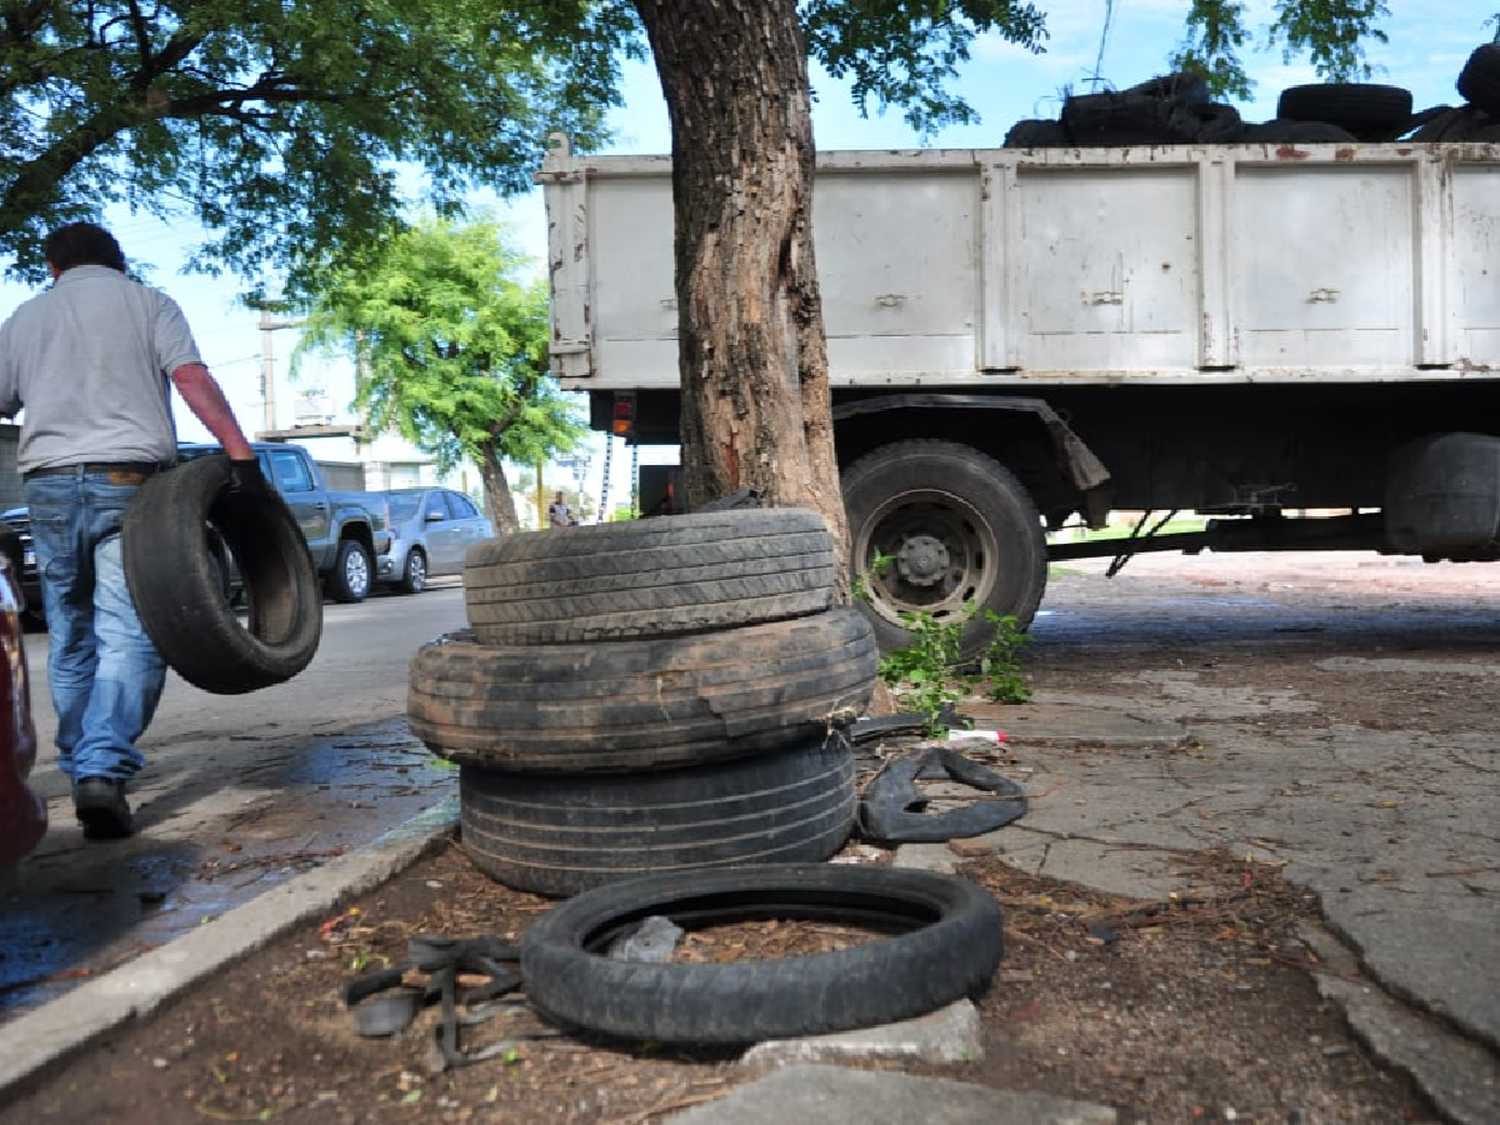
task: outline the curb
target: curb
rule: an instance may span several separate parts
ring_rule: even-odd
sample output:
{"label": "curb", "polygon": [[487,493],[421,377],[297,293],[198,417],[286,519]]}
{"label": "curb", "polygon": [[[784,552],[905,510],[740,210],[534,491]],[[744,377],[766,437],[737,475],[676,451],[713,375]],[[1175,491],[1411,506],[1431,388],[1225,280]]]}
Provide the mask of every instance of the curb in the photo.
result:
{"label": "curb", "polygon": [[360,849],[272,889],[214,921],[145,954],[0,1028],[0,1104],[22,1083],[132,1019],[147,1015],[166,1001],[233,962],[260,949],[287,930],[393,878],[428,853],[458,822],[458,798],[453,794]]}

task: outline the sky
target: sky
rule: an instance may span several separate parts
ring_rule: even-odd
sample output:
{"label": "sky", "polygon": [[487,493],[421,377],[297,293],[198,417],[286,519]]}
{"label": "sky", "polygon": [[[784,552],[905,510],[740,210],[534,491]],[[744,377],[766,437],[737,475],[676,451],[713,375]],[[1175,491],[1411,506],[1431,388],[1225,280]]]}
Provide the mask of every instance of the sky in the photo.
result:
{"label": "sky", "polygon": [[[1165,71],[1167,55],[1180,43],[1187,0],[1115,0],[1106,35],[1106,0],[1036,0],[1048,14],[1046,50],[1037,55],[993,37],[980,39],[953,87],[980,113],[980,123],[948,127],[925,141],[904,124],[897,109],[862,119],[843,86],[814,71],[814,135],[820,149],[998,147],[1011,124],[1024,117],[1056,118],[1066,94],[1130,86]],[[105,217],[132,263],[151,263],[150,282],[177,298],[193,328],[201,350],[247,431],[265,429],[269,411],[262,390],[262,343],[256,313],[238,304],[239,281],[181,274],[187,221],[171,227],[147,216],[112,209]],[[1471,51],[1494,34],[1484,25],[1487,14],[1500,9],[1500,0],[1385,0],[1391,14],[1382,24],[1390,42],[1367,44],[1366,56],[1377,69],[1372,79],[1411,88],[1416,108],[1461,102],[1453,83]],[[336,419],[348,420],[353,383],[351,366],[344,360],[305,361],[299,381],[289,381],[287,360],[296,342],[295,328],[269,333],[274,368],[273,403],[278,427],[292,426],[297,397],[321,388]],[[670,131],[654,70],[647,64],[629,64],[624,85],[625,105],[610,115],[615,138],[607,153],[662,153],[670,150]],[[1257,30],[1252,48],[1242,52],[1242,61],[1255,86],[1252,100],[1235,103],[1247,122],[1274,118],[1276,98],[1284,87],[1319,80],[1304,60],[1285,61],[1280,50],[1265,48],[1263,30],[1274,10],[1269,0],[1245,0],[1247,24]],[[476,192],[476,204],[493,204],[508,226],[514,245],[540,264],[545,258],[545,214],[539,190],[503,203]],[[0,282],[0,319],[34,291]],[[185,440],[205,440],[208,434],[187,411],[179,409],[179,432]],[[597,495],[601,447],[595,449],[587,490]],[[558,469],[556,483],[572,486],[572,473]]]}

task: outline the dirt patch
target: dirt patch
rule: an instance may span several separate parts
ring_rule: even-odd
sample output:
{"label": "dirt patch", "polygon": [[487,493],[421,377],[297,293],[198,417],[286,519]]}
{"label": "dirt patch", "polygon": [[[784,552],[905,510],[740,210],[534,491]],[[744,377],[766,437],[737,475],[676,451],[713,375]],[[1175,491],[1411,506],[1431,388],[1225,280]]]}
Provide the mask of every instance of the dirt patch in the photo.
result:
{"label": "dirt patch", "polygon": [[[100,1120],[157,1125],[164,1120],[272,1120],[290,1122],[652,1122],[755,1078],[728,1053],[667,1052],[650,1046],[527,1036],[546,1027],[533,1015],[503,1016],[463,1031],[465,1051],[476,1052],[503,1039],[510,1043],[478,1065],[437,1073],[431,1068],[437,1009],[429,1009],[401,1040],[359,1039],[341,999],[344,985],[361,971],[402,960],[410,934],[493,935],[515,942],[548,902],[495,885],[472,867],[458,845],[449,845],[335,917],[302,927],[138,1025],[117,1032],[12,1104],[0,1117],[7,1122]],[[1310,955],[1294,937],[1293,926],[1315,909],[1307,894],[1284,883],[1273,867],[1213,855],[1184,857],[1194,891],[1150,904],[1022,875],[990,858],[968,862],[963,871],[991,891],[1005,910],[1007,952],[991,988],[979,1001],[986,1051],[972,1063],[899,1069],[996,1087],[1039,1090],[1113,1104],[1127,1121],[1388,1122],[1425,1120],[1430,1112],[1406,1082],[1384,1071],[1351,1039],[1336,1008],[1320,1000],[1309,977]],[[719,960],[801,953],[861,940],[840,927],[790,923],[731,926],[693,939],[686,957]]]}

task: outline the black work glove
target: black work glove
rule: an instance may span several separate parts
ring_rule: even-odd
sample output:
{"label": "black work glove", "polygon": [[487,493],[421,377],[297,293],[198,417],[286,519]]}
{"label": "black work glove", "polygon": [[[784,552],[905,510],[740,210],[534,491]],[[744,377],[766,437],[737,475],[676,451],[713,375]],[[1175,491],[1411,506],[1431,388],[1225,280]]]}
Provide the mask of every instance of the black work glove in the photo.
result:
{"label": "black work glove", "polygon": [[230,460],[230,491],[236,495],[246,498],[254,498],[269,495],[270,488],[262,472],[258,457],[246,460]]}

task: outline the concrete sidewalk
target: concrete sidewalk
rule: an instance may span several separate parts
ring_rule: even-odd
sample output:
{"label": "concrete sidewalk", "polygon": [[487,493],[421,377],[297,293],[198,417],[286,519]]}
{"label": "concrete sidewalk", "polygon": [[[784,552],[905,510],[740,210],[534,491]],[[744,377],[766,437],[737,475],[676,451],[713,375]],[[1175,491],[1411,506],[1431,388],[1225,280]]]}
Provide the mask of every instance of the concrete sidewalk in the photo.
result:
{"label": "concrete sidewalk", "polygon": [[[1180,888],[1172,860],[1183,852],[1219,847],[1285,862],[1287,876],[1319,893],[1330,928],[1305,935],[1331,970],[1320,986],[1346,1008],[1353,1028],[1389,1063],[1410,1073],[1447,1117],[1467,1125],[1500,1121],[1500,980],[1492,971],[1500,946],[1500,846],[1493,834],[1493,810],[1500,805],[1500,772],[1484,764],[1500,755],[1500,734],[1451,731],[1425,749],[1440,766],[1414,767],[1416,732],[1266,732],[1255,721],[1272,706],[1282,712],[1303,705],[1294,691],[1275,701],[1199,686],[1186,674],[1168,684],[1174,703],[1139,715],[1134,697],[1052,695],[1021,709],[967,708],[981,727],[1004,726],[1024,767],[1014,775],[1035,795],[1065,789],[1067,800],[1034,799],[1025,819],[978,840],[1023,869],[1121,894],[1155,898]],[[20,1082],[304,921],[392,877],[453,828],[457,809],[450,799],[359,851],[316,869],[0,1029],[0,1100]],[[759,1090],[688,1111],[676,1120],[744,1125],[808,1115],[830,1120],[829,1097],[869,1122],[912,1120],[892,1114],[921,1084],[927,1120],[953,1124],[1115,1120],[1107,1107],[999,1096],[952,1082],[941,1100],[950,1115],[932,1117],[931,1080],[888,1074],[859,1076],[796,1065],[741,1090]],[[861,1051],[879,1053],[886,1028],[844,1036],[837,1048],[793,1050],[779,1062],[825,1061]],[[943,845],[908,845],[897,854],[900,864],[945,868],[958,861]],[[1177,753],[1189,733],[1212,746],[1234,748],[1207,760]],[[1395,770],[1414,784],[1393,808],[1389,773]],[[932,1049],[928,1030],[917,1028],[912,1051]],[[931,1035],[953,1034],[952,1016],[936,1019]]]}

